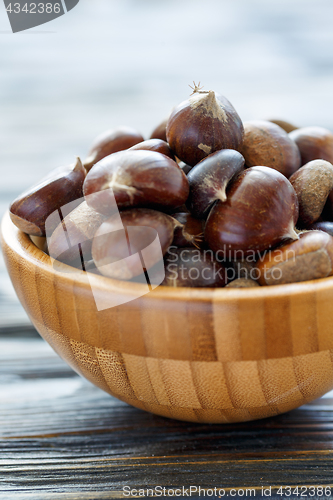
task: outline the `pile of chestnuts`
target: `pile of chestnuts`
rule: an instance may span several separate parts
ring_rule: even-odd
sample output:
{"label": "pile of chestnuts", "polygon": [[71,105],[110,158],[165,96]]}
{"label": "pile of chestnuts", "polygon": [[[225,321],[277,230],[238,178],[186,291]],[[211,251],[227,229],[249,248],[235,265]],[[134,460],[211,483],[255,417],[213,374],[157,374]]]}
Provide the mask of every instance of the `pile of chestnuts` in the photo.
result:
{"label": "pile of chestnuts", "polygon": [[131,127],[121,127],[105,132],[95,140],[84,163],[78,157],[75,164],[52,172],[38,184],[17,198],[10,206],[10,215],[14,224],[52,257],[70,266],[122,280],[138,281],[142,274],[152,280],[162,258],[163,267],[163,285],[178,287],[254,287],[305,281],[333,275],[333,133],[321,127],[297,127],[281,120],[243,122],[230,102],[223,96],[194,84],[192,96],[173,109],[169,117],[156,127],[148,140]]}

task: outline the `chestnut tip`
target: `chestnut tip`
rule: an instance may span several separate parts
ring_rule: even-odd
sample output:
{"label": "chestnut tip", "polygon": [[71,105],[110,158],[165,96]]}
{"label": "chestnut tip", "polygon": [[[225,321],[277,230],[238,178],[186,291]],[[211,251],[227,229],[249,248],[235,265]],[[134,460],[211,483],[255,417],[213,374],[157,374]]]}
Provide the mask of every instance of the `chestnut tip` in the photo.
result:
{"label": "chestnut tip", "polygon": [[294,240],[294,241],[299,239],[299,235],[296,231],[295,229],[293,220],[291,220],[289,225],[288,230],[285,235],[285,239],[287,239]]}
{"label": "chestnut tip", "polygon": [[77,172],[80,171],[85,168],[79,156],[77,156],[76,159],[76,161],[74,165],[73,171]]}

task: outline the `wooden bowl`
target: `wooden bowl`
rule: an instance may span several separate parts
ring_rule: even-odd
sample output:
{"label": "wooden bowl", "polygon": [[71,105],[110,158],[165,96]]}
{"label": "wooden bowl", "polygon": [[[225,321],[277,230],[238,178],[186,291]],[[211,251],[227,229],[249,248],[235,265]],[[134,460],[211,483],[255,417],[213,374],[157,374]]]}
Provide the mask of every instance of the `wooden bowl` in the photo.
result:
{"label": "wooden bowl", "polygon": [[[322,395],[333,388],[333,278],[281,286],[244,289],[179,289],[160,287],[139,298],[135,298],[144,285],[122,282],[83,272],[61,264],[55,268],[50,258],[33,244],[29,237],[14,227],[7,213],[2,223],[2,247],[8,270],[19,299],[39,333],[73,369],[110,394],[136,407],[163,416],[195,422],[225,423],[252,420],[272,416],[293,409]],[[92,287],[95,295],[111,301],[120,297],[130,302],[100,311],[96,308]]]}

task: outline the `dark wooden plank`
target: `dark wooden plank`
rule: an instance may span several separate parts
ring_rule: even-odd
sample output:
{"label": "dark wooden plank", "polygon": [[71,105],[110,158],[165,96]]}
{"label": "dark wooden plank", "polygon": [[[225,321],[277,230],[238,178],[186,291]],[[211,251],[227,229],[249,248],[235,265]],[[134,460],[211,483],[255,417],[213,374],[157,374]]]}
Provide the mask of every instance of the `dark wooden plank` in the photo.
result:
{"label": "dark wooden plank", "polygon": [[81,491],[80,498],[110,498],[123,496],[122,489],[125,485],[132,487],[178,487],[196,485],[205,488],[217,487],[230,488],[257,488],[258,496],[262,486],[331,484],[333,424],[333,393],[299,409],[274,418],[242,424],[214,425],[191,424],[158,417],[133,408],[105,394],[77,375],[38,337],[9,337],[1,333],[0,341],[0,495],[17,495],[28,498],[28,492],[34,498],[63,498],[77,498],[77,491]]}

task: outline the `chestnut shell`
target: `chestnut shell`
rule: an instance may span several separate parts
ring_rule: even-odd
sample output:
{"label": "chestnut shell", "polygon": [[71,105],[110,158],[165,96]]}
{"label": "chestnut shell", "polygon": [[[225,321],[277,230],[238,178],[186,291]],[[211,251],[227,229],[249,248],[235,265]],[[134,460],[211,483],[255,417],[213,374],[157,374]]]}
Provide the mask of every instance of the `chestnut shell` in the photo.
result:
{"label": "chestnut shell", "polygon": [[252,120],[243,123],[245,132],[242,150],[246,165],[250,167],[258,165],[264,165],[277,170],[283,174],[288,178],[301,166],[301,157],[297,146],[293,140],[289,137],[288,133],[276,124],[269,121],[261,120]]}
{"label": "chestnut shell", "polygon": [[30,188],[13,201],[10,206],[10,216],[13,223],[22,231],[28,234],[36,236],[46,236],[45,226],[46,220],[53,212],[78,199],[83,197],[82,187],[86,176],[86,171],[78,157],[76,164],[66,167],[58,168],[46,176],[42,181]]}
{"label": "chestnut shell", "polygon": [[204,221],[193,217],[190,213],[179,212],[177,213],[172,213],[171,216],[176,220],[174,234],[173,244],[177,247],[192,247],[201,248],[204,244],[203,238],[204,232]]}
{"label": "chestnut shell", "polygon": [[313,160],[306,164],[296,171],[289,179],[295,190],[298,198],[299,206],[299,217],[297,225],[300,228],[309,226],[319,219],[323,211],[328,198],[333,188],[333,165],[325,160]]}
{"label": "chestnut shell", "polygon": [[261,252],[285,240],[299,238],[294,230],[298,215],[298,200],[294,189],[286,177],[277,171],[266,166],[257,166],[248,169],[237,176],[227,191],[227,198],[225,202],[218,201],[212,209],[208,217],[205,228],[205,238],[210,248],[216,252],[221,252],[224,257],[231,260],[240,259],[257,252]]}
{"label": "chestnut shell", "polygon": [[308,229],[313,230],[319,230],[327,233],[331,236],[333,237],[333,222],[331,221],[318,221],[320,222],[316,222],[309,227]]}
{"label": "chestnut shell", "polygon": [[211,251],[188,248],[179,248],[171,247],[165,257],[165,278],[162,284],[167,286],[178,287],[210,287],[208,288],[224,287],[227,282],[227,271],[222,263],[216,261],[213,257]]}
{"label": "chestnut shell", "polygon": [[156,126],[152,132],[150,136],[150,139],[160,139],[167,142],[166,135],[166,127],[168,120],[168,118],[166,118]]}
{"label": "chestnut shell", "polygon": [[323,278],[333,274],[333,238],[327,233],[320,230],[311,230],[299,234],[299,239],[284,245],[267,253],[257,264],[259,283],[263,285],[274,285],[299,282]]}
{"label": "chestnut shell", "polygon": [[64,263],[78,267],[82,266],[81,257],[86,262],[92,259],[91,252],[92,240],[96,231],[105,220],[106,216],[100,214],[89,207],[84,200],[80,205],[70,212],[61,222],[56,228],[48,239],[48,245],[49,255],[53,258]]}
{"label": "chestnut shell", "polygon": [[[120,211],[120,221],[118,215],[112,216],[103,222],[95,234],[92,244],[92,256],[95,264],[101,273],[112,278],[128,280],[143,273],[143,264],[146,270],[150,269],[160,261],[162,266],[162,257],[168,249],[172,241],[174,232],[174,220],[166,214],[154,210],[141,208]],[[156,233],[149,231],[150,227],[157,232],[159,240],[157,253],[156,246],[152,245]],[[119,224],[121,219],[122,229]]]}
{"label": "chestnut shell", "polygon": [[153,138],[136,144],[130,148],[128,149],[131,150],[142,150],[155,151],[163,154],[167,156],[175,161],[175,157],[169,146],[167,142],[163,140],[155,138]]}
{"label": "chestnut shell", "polygon": [[325,128],[316,126],[309,127],[303,127],[289,133],[289,137],[297,144],[301,155],[302,165],[316,159],[322,159],[333,163],[333,133],[329,130]]}
{"label": "chestnut shell", "polygon": [[223,96],[212,91],[204,92],[200,91],[194,93],[190,98],[177,106],[172,112],[167,123],[166,136],[169,144],[172,150],[178,158],[187,164],[193,166],[210,154],[221,149],[232,149],[239,150],[242,144],[244,131],[242,121],[231,103]]}
{"label": "chestnut shell", "polygon": [[268,120],[272,123],[274,123],[282,128],[285,132],[289,133],[292,131],[297,129],[299,127],[290,122],[280,119],[270,119]]}
{"label": "chestnut shell", "polygon": [[88,158],[83,163],[88,172],[92,167],[95,164],[107,156],[115,152],[125,150],[140,142],[144,141],[143,136],[138,131],[131,127],[125,126],[120,126],[106,131],[96,137],[88,154]]}
{"label": "chestnut shell", "polygon": [[217,200],[225,201],[226,197],[226,189],[228,184],[233,177],[244,170],[244,165],[245,161],[243,156],[237,151],[228,149],[224,149],[211,154],[193,167],[187,175],[190,187],[189,197],[186,203],[187,207],[194,216],[198,218],[204,218],[214,202]]}
{"label": "chestnut shell", "polygon": [[83,188],[87,203],[98,212],[108,215],[113,213],[114,209],[113,198],[119,208],[139,207],[156,208],[154,209],[176,208],[183,205],[188,197],[189,187],[187,177],[174,161],[163,154],[154,151],[134,150],[128,150],[112,154],[95,165],[88,173]]}

